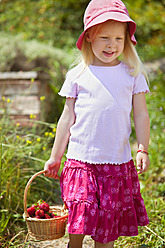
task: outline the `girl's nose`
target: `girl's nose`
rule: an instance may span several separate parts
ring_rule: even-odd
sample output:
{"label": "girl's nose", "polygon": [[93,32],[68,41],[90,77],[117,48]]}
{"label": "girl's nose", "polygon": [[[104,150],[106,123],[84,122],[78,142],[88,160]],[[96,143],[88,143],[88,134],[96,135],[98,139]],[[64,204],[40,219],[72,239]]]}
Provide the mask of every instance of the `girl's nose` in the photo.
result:
{"label": "girl's nose", "polygon": [[109,39],[107,43],[107,47],[111,47],[115,46],[115,40],[113,39]]}

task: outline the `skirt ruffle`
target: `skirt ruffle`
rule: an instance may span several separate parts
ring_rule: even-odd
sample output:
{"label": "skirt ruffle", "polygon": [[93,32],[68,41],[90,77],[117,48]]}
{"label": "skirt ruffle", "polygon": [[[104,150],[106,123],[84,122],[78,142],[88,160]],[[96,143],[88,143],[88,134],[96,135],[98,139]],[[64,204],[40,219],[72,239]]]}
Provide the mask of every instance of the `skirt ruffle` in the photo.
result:
{"label": "skirt ruffle", "polygon": [[140,186],[136,169],[132,159],[130,162],[119,165],[111,164],[100,164],[98,165],[85,163],[73,160],[67,160],[61,175],[61,187],[62,197],[69,210],[68,225],[68,232],[74,234],[80,234],[91,235],[94,240],[101,243],[107,243],[115,240],[120,236],[134,236],[138,235],[138,226],[146,226],[149,222],[148,217],[140,191]]}

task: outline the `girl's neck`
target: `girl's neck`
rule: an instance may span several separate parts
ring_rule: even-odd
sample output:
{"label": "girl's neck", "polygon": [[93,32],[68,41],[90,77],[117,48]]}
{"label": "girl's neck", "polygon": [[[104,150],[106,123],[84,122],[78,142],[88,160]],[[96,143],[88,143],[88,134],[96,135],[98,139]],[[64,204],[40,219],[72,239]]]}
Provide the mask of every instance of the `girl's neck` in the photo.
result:
{"label": "girl's neck", "polygon": [[116,62],[110,65],[106,64],[108,65],[105,64],[93,63],[92,62],[91,66],[104,67],[114,67],[119,65],[120,63],[121,65],[121,61],[119,60],[116,61]]}
{"label": "girl's neck", "polygon": [[120,61],[117,59],[116,59],[110,63],[103,63],[100,61],[96,60],[95,62],[95,59],[91,65],[95,66],[106,67],[113,67],[119,65],[121,61]]}

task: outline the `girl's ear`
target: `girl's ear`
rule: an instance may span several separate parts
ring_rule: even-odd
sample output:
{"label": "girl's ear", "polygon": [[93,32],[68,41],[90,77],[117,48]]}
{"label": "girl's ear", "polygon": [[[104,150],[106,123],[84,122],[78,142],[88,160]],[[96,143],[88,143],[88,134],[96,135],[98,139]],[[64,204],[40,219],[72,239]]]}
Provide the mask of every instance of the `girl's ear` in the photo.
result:
{"label": "girl's ear", "polygon": [[85,37],[87,42],[91,42],[91,37],[89,32],[86,32]]}

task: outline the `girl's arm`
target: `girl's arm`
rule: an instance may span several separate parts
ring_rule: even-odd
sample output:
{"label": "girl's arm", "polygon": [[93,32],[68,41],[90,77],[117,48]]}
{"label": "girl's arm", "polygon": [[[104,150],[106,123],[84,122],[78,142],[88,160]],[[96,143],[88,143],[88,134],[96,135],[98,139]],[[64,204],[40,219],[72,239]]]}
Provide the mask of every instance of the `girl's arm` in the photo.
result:
{"label": "girl's arm", "polygon": [[[138,146],[138,150],[148,151],[149,142],[150,130],[150,124],[149,117],[147,109],[145,97],[145,93],[141,93],[133,95],[133,111],[135,128]],[[149,159],[148,155],[145,153],[138,152],[136,158],[137,165],[137,169],[139,170],[138,174],[140,174],[148,170],[150,162]]]}
{"label": "girl's arm", "polygon": [[60,167],[62,157],[64,153],[69,140],[70,132],[70,127],[74,124],[75,120],[75,116],[74,109],[75,99],[73,98],[67,98],[65,104],[63,112],[58,122],[57,127],[56,135],[55,139],[50,158],[45,164],[44,170],[45,170],[49,171],[44,175],[46,176],[54,178],[56,178],[57,173]]}

